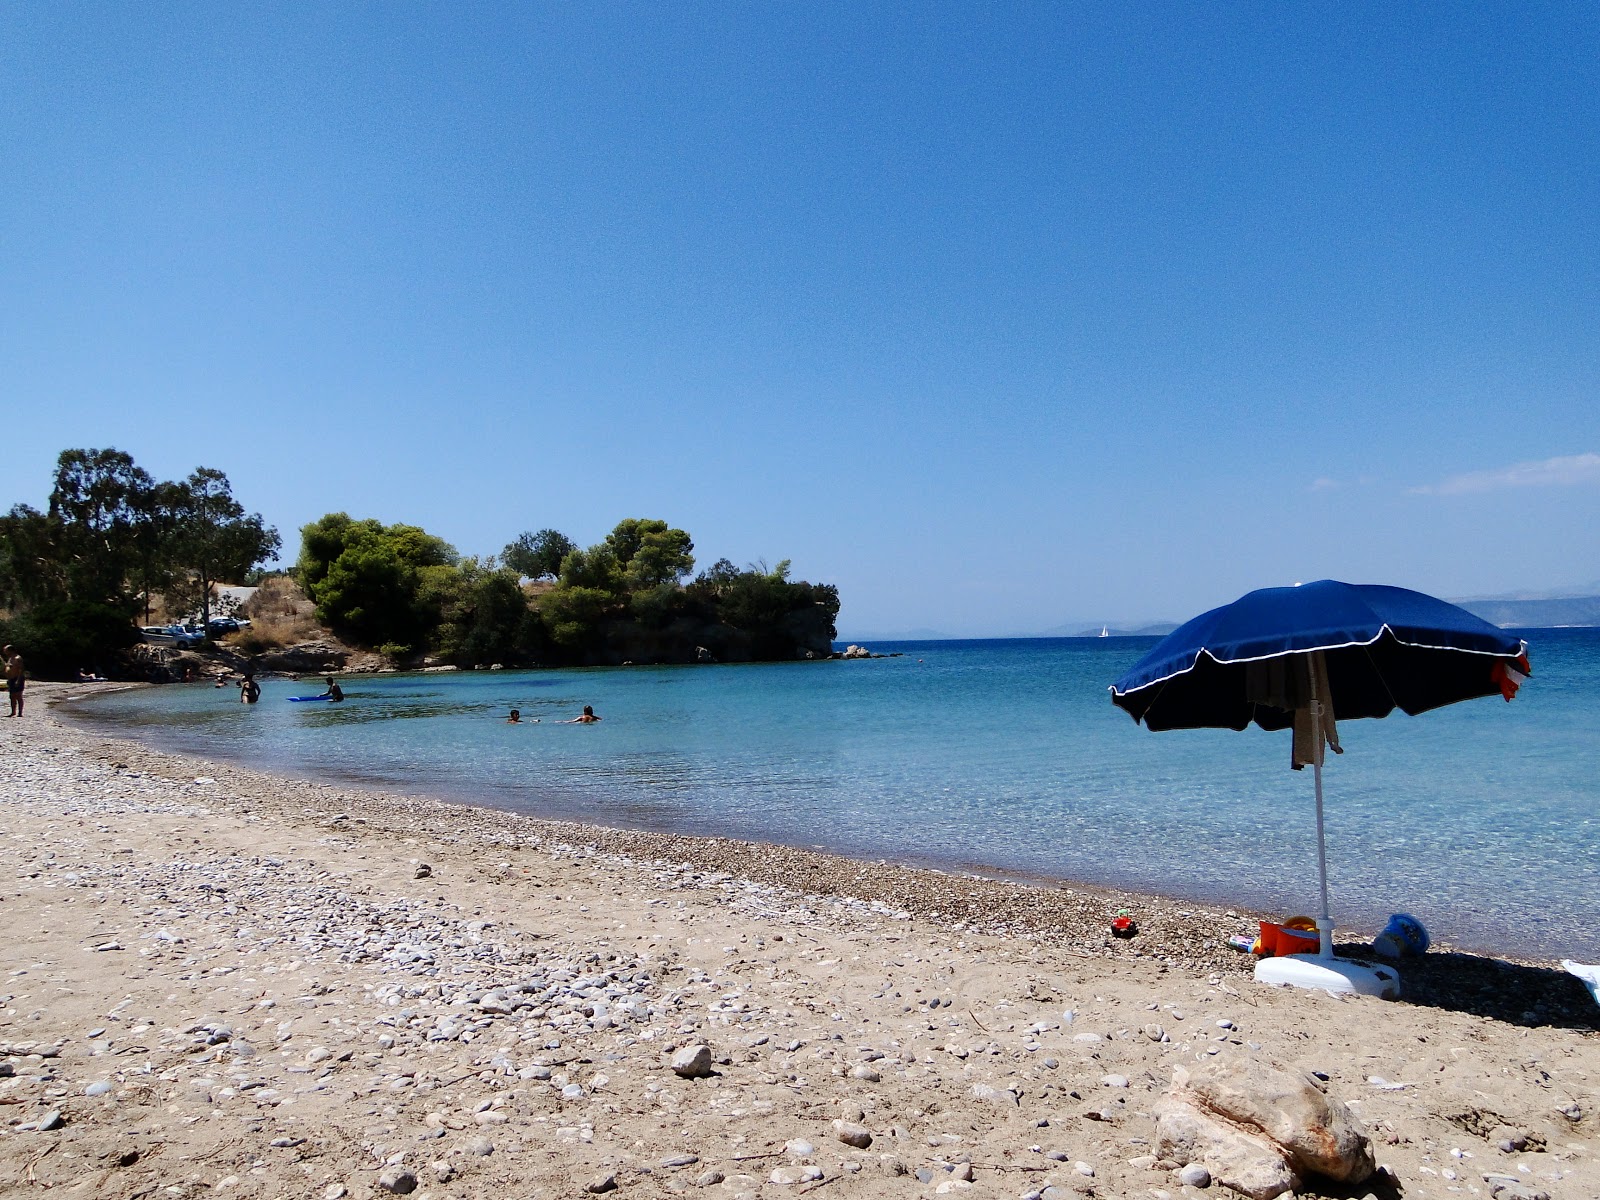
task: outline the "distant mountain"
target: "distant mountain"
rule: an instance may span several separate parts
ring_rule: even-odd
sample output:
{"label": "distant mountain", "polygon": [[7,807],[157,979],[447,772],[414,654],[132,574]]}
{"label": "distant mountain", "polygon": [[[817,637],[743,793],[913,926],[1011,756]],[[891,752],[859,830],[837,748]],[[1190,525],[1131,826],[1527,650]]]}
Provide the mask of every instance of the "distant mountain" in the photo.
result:
{"label": "distant mountain", "polygon": [[1486,599],[1453,601],[1459,606],[1499,627],[1536,628],[1584,627],[1600,627],[1600,596],[1591,595],[1574,597],[1527,599]]}

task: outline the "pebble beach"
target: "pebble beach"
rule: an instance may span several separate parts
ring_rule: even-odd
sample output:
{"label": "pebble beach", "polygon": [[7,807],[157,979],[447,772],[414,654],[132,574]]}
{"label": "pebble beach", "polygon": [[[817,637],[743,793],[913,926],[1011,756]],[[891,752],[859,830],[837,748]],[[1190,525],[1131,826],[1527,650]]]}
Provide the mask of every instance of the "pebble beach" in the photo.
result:
{"label": "pebble beach", "polygon": [[[1229,1194],[1195,1165],[1164,1154],[1155,1120],[1178,1072],[1263,1064],[1310,1076],[1360,1122],[1379,1170],[1357,1186],[1306,1179],[1300,1195],[1589,1199],[1600,1194],[1600,1006],[1556,965],[1438,950],[1405,965],[1403,1002],[1261,988],[1228,937],[1252,930],[1257,914],[1155,897],[982,879],[766,845],[547,822],[494,810],[275,776],[106,737],[50,707],[88,688],[30,684],[28,716],[0,725],[0,921],[0,1195],[430,1197],[625,1195],[790,1196],[1163,1197]],[[1108,923],[1122,909],[1136,918],[1136,937],[1111,938]]]}

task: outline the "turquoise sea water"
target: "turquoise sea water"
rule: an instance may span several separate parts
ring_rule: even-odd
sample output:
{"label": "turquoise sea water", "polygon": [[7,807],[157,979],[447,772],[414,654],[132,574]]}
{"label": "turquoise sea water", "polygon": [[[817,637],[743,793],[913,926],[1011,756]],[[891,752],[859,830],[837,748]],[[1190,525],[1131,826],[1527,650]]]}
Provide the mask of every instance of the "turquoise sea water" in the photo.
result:
{"label": "turquoise sea water", "polygon": [[[844,662],[379,676],[350,679],[344,706],[284,702],[321,686],[268,680],[260,705],[240,706],[236,689],[187,684],[110,696],[82,705],[83,714],[155,743],[278,770],[465,800],[529,813],[615,825],[774,841],[859,856],[1119,886],[1294,914],[1317,908],[1313,773],[1290,771],[1288,733],[1146,730],[1111,705],[1106,687],[1153,644],[1153,638],[1106,638],[876,644],[903,657]],[[1324,770],[1330,875],[1335,918],[1374,929],[1395,909],[1413,912],[1438,935],[1480,949],[1600,960],[1600,786],[1600,630],[1529,632],[1535,676],[1513,703],[1484,698],[1409,719],[1402,714],[1340,726],[1345,752]],[[600,725],[563,725],[585,704],[594,704]],[[540,724],[504,725],[510,706]]]}

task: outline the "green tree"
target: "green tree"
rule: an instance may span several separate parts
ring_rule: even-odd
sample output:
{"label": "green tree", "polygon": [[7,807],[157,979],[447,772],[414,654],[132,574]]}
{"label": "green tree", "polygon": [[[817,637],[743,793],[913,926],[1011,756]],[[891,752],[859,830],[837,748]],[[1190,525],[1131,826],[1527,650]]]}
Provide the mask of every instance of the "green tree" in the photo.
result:
{"label": "green tree", "polygon": [[81,601],[120,604],[127,600],[127,581],[135,561],[135,530],[149,504],[156,483],[127,453],[113,449],[68,449],[59,455],[49,502],[49,515],[60,522],[58,549],[70,596]]}
{"label": "green tree", "polygon": [[556,578],[560,575],[562,563],[566,556],[578,548],[573,541],[558,531],[546,528],[535,533],[525,532],[503,549],[501,560],[520,575],[532,579]]}
{"label": "green tree", "polygon": [[[198,608],[203,625],[210,619],[212,585],[221,581],[242,579],[253,568],[276,555],[282,544],[277,532],[267,527],[259,514],[247,514],[232,494],[227,476],[214,468],[199,468],[170,493],[169,530],[165,535],[171,546],[171,563],[176,569],[170,592],[188,608]],[[152,514],[152,522],[165,521],[159,514]]]}
{"label": "green tree", "polygon": [[364,646],[387,646],[404,651],[425,647],[437,633],[446,607],[454,600],[459,583],[458,556],[450,544],[418,527],[400,524],[387,527],[372,519],[354,521],[346,513],[334,513],[304,527],[296,573],[302,588],[317,606],[318,619]]}
{"label": "green tree", "polygon": [[146,624],[150,619],[152,593],[167,592],[180,582],[176,543],[185,496],[184,484],[160,481],[144,497],[136,517],[133,533],[131,585],[135,586],[141,600]]}
{"label": "green tree", "polygon": [[607,590],[564,584],[539,598],[539,614],[550,639],[559,649],[571,655],[578,655],[599,645],[602,640],[603,624],[615,607],[616,597]]}
{"label": "green tree", "polygon": [[0,622],[0,641],[22,648],[30,673],[44,678],[69,679],[81,668],[109,671],[119,655],[139,639],[126,610],[113,604],[59,598],[42,603]]}
{"label": "green tree", "polygon": [[835,586],[789,581],[790,563],[784,559],[774,569],[753,565],[742,572],[724,558],[697,578],[688,590],[713,609],[718,620],[745,635],[755,658],[783,657],[796,646],[811,645],[818,649],[834,637],[839,598]]}
{"label": "green tree", "polygon": [[614,603],[626,587],[622,566],[610,546],[603,543],[585,550],[573,550],[563,559],[560,575],[560,589],[578,588],[605,593],[609,603]]}
{"label": "green tree", "polygon": [[126,453],[113,449],[68,449],[58,455],[47,513],[20,504],[0,518],[0,605],[12,611],[10,627],[27,646],[34,670],[67,672],[82,665],[111,666],[115,655],[138,639],[133,620],[142,595],[147,612],[151,590],[161,589],[181,599],[187,592],[206,612],[212,581],[243,573],[278,550],[278,537],[256,516],[245,516],[221,472],[201,467],[183,483],[158,483]]}
{"label": "green tree", "polygon": [[607,537],[605,543],[611,550],[623,573],[626,589],[630,591],[654,588],[662,584],[675,583],[694,570],[693,543],[686,531],[669,527],[663,520],[630,518],[621,521]]}
{"label": "green tree", "polygon": [[52,600],[64,600],[68,594],[68,584],[61,547],[62,529],[60,519],[19,503],[0,519],[0,607],[16,610]]}
{"label": "green tree", "polygon": [[521,589],[517,572],[510,568],[495,569],[491,564],[469,559],[462,562],[459,575],[460,584],[445,617],[440,636],[440,651],[453,662],[465,666],[494,663],[521,663],[527,659],[528,603]]}

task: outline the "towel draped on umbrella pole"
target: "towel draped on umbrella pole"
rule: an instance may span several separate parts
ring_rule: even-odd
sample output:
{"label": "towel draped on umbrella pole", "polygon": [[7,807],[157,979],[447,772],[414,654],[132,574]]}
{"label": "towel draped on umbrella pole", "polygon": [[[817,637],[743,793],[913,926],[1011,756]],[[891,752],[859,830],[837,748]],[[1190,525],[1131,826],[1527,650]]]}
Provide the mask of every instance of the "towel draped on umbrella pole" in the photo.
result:
{"label": "towel draped on umbrella pole", "polygon": [[1325,745],[1341,754],[1336,721],[1385,716],[1397,708],[1412,715],[1474,697],[1501,695],[1509,701],[1529,671],[1524,640],[1442,600],[1403,588],[1324,581],[1290,587],[1262,589],[1192,619],[1164,638],[1111,688],[1113,702],[1152,730],[1213,727],[1242,730],[1252,723],[1270,731],[1293,727],[1291,766],[1314,766],[1321,897],[1321,959],[1331,959],[1332,921],[1328,906],[1321,773]]}

